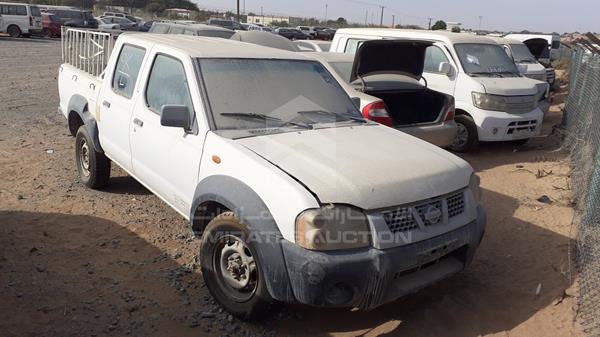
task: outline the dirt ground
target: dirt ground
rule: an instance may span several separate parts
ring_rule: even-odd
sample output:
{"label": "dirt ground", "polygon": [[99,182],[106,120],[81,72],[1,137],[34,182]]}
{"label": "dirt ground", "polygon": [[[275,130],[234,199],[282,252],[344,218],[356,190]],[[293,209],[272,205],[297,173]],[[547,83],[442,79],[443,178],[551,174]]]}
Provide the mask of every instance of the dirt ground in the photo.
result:
{"label": "dirt ground", "polygon": [[[576,319],[576,275],[570,262],[569,252],[575,232],[570,225],[572,216],[566,155],[560,151],[560,138],[551,129],[561,118],[557,105],[553,107],[544,124],[544,135],[521,147],[508,143],[482,145],[478,151],[464,156],[481,176],[484,204],[488,217],[487,233],[473,263],[466,271],[417,293],[369,312],[310,308],[296,305],[283,305],[266,320],[258,323],[246,323],[230,317],[216,306],[203,283],[196,264],[199,244],[193,237],[184,219],[122,171],[113,167],[111,185],[103,191],[86,190],[78,181],[74,160],[74,140],[68,133],[65,120],[57,114],[58,96],[56,78],[60,61],[60,42],[40,39],[0,39],[0,336],[224,336],[381,336],[581,336]],[[549,199],[542,202],[536,200],[545,195]]]}

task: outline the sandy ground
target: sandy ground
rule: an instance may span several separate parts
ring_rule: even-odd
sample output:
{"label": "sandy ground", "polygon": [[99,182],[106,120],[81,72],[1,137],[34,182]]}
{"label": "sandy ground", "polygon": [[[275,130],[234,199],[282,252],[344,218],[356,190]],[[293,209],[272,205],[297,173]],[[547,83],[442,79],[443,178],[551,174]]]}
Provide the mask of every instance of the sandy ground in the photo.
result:
{"label": "sandy ground", "polygon": [[[464,156],[482,177],[483,203],[488,213],[487,232],[473,264],[465,271],[434,286],[370,312],[321,309],[284,304],[267,320],[256,323],[245,323],[229,317],[214,304],[201,279],[195,262],[199,244],[192,236],[184,219],[122,171],[113,167],[111,186],[102,191],[87,190],[78,182],[74,161],[74,140],[68,133],[65,121],[56,112],[58,101],[56,76],[60,61],[60,41],[0,38],[0,253],[0,336],[199,336],[276,336],[381,336],[581,336],[576,319],[576,275],[568,257],[574,231],[570,225],[573,212],[570,206],[568,168],[565,155],[560,149],[559,136],[552,134],[552,126],[560,121],[560,112],[555,105],[545,121],[544,135],[521,147],[511,144],[483,144],[477,152]],[[537,201],[543,194],[549,197],[550,204]]]}

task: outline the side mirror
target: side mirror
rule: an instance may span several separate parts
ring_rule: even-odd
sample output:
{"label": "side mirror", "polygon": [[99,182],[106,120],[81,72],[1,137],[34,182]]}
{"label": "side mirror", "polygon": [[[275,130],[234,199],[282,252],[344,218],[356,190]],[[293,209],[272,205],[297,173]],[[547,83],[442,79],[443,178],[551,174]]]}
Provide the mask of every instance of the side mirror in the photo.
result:
{"label": "side mirror", "polygon": [[450,63],[446,62],[440,62],[438,70],[439,72],[448,76],[452,76],[454,72],[454,68],[453,67]]}
{"label": "side mirror", "polygon": [[356,108],[360,110],[361,103],[361,99],[358,97],[352,97],[351,99]]}
{"label": "side mirror", "polygon": [[176,105],[162,105],[160,113],[160,122],[162,126],[173,127],[177,127],[182,128],[187,131],[191,129],[191,122],[190,113],[188,107],[184,105]]}

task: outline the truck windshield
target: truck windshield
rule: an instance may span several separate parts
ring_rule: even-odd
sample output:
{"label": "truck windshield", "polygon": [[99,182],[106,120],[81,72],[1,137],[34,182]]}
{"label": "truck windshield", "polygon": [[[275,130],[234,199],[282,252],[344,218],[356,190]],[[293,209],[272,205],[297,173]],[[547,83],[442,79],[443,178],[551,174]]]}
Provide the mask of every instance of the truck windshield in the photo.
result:
{"label": "truck windshield", "polygon": [[537,61],[530,51],[528,47],[526,45],[522,44],[512,44],[510,45],[511,49],[513,58],[516,64],[517,63],[537,63]]}
{"label": "truck windshield", "polygon": [[501,77],[518,76],[519,72],[514,63],[500,45],[469,43],[455,44],[455,49],[458,55],[462,65],[466,73],[471,76],[494,76]]}
{"label": "truck windshield", "polygon": [[319,62],[298,60],[206,58],[208,59],[199,59],[200,69],[205,85],[208,100],[217,129],[255,129],[289,127],[295,128],[302,126],[311,128],[320,123],[353,122],[364,122],[360,113],[351,100],[331,74]]}

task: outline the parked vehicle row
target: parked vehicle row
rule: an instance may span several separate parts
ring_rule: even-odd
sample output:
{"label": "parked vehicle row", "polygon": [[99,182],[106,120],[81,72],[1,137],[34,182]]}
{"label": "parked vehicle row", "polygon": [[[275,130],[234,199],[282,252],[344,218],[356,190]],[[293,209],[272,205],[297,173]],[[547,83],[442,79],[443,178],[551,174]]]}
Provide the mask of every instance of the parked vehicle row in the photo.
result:
{"label": "parked vehicle row", "polygon": [[39,34],[43,31],[41,13],[39,7],[29,4],[0,2],[0,33],[7,33],[12,37],[29,36],[33,34]]}
{"label": "parked vehicle row", "polygon": [[[326,53],[302,53],[246,43],[243,35],[238,40],[179,35],[120,34],[113,47],[111,34],[70,29],[63,35],[65,51],[58,75],[60,107],[75,141],[77,171],[82,182],[90,188],[101,188],[110,182],[110,165],[117,164],[188,220],[201,241],[200,260],[202,276],[211,294],[228,312],[245,319],[265,315],[273,302],[293,302],[317,306],[371,309],[418,290],[458,272],[470,265],[485,231],[485,213],[480,205],[479,180],[468,163],[447,151],[405,133],[375,122],[378,108],[368,109],[367,119],[357,104],[363,93],[392,106],[388,117],[403,122],[403,112],[420,119],[418,104],[438,104],[437,114],[445,119],[452,109],[450,96],[432,91],[419,80],[426,51],[433,42],[375,41],[363,42],[349,72],[336,70],[336,60],[314,59]],[[391,49],[395,56],[386,59],[379,48]],[[403,96],[414,103],[402,104],[394,95]],[[260,32],[243,32],[257,37]]]}
{"label": "parked vehicle row", "polygon": [[[521,143],[540,134],[544,112],[540,107],[547,109],[549,105],[546,102],[548,87],[546,83],[522,77],[516,65],[499,44],[492,40],[484,37],[446,32],[418,31],[391,29],[339,29],[334,37],[330,51],[355,54],[367,40],[399,39],[416,43],[427,42],[431,44],[426,50],[423,76],[428,88],[453,96],[455,100],[455,121],[459,131],[450,149],[458,151],[468,151],[475,147],[479,141],[516,141]],[[391,62],[404,63],[421,62],[411,55]],[[381,64],[386,62],[385,53],[381,52]]]}

